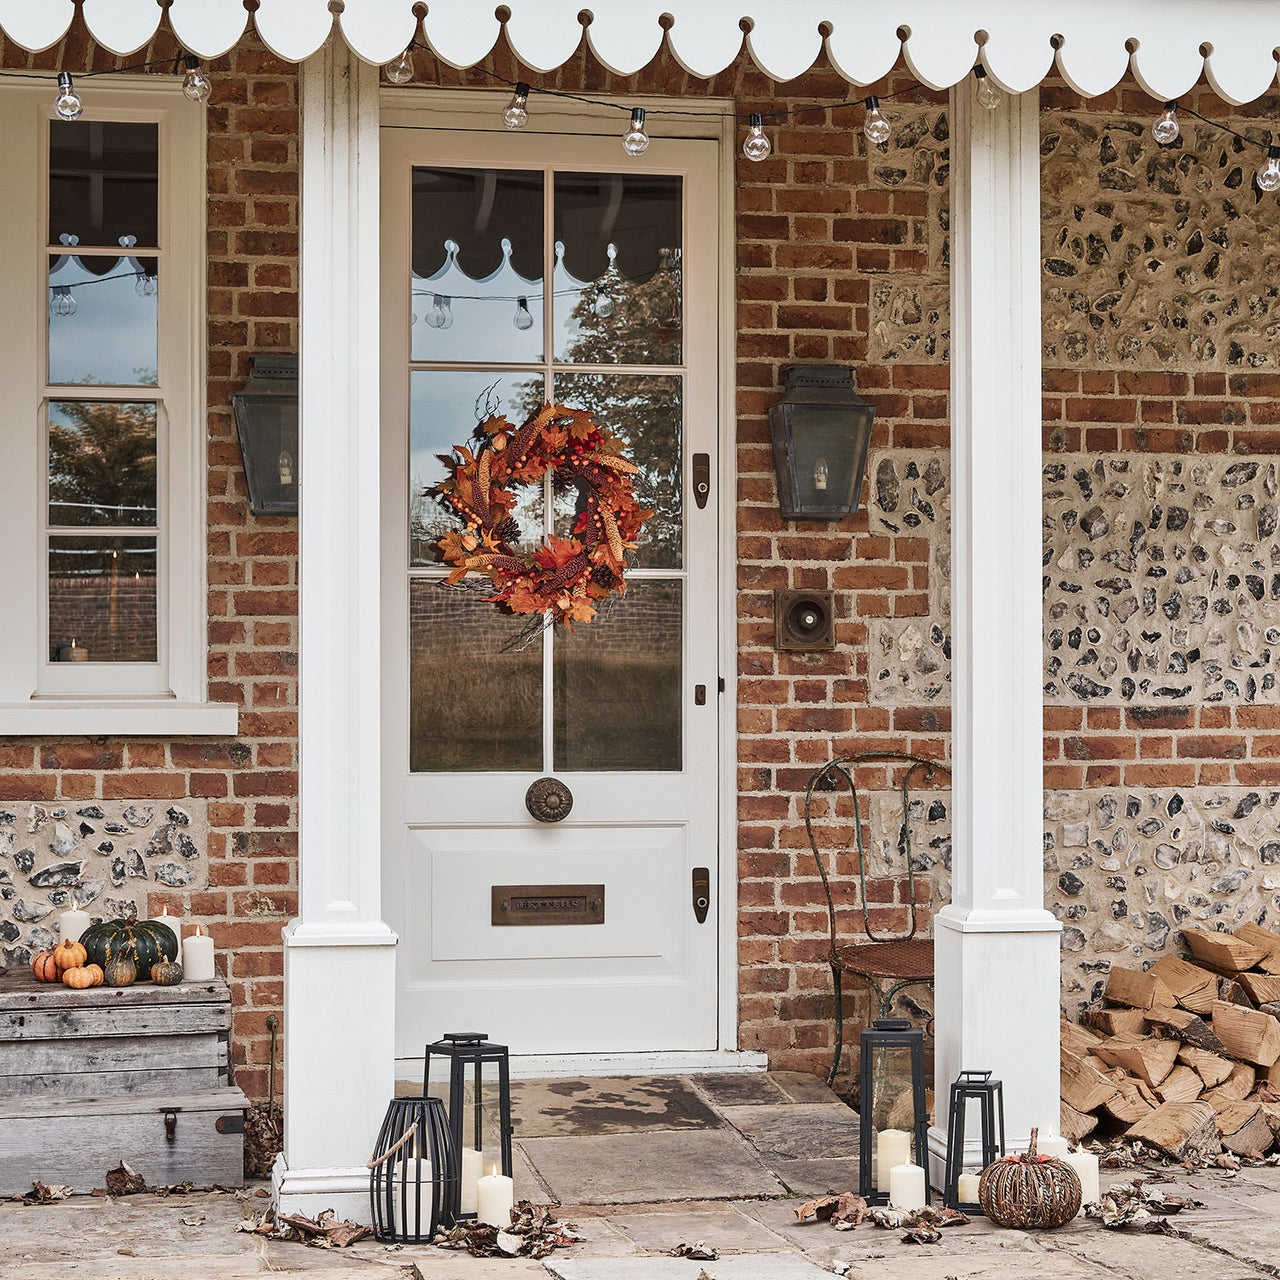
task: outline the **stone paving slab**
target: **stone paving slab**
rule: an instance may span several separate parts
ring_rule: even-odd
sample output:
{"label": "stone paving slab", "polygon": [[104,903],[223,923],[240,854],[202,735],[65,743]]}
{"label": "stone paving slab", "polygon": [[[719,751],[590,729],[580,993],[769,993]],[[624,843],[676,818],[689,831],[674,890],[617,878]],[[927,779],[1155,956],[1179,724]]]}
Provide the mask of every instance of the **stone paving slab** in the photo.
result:
{"label": "stone paving slab", "polygon": [[519,1080],[511,1082],[512,1112],[517,1139],[619,1133],[655,1129],[702,1129],[720,1125],[716,1112],[702,1099],[689,1077],[602,1077],[596,1078],[548,1080]]}
{"label": "stone paving slab", "polygon": [[621,1204],[747,1198],[785,1194],[785,1187],[761,1162],[749,1144],[730,1129],[707,1129],[695,1131],[658,1131],[595,1136],[534,1138],[519,1142],[526,1156],[562,1205]]}
{"label": "stone paving slab", "polygon": [[792,1194],[807,1196],[856,1190],[859,1183],[859,1160],[855,1157],[839,1159],[798,1159],[780,1160],[771,1163],[772,1170]]}
{"label": "stone paving slab", "polygon": [[569,1259],[554,1255],[545,1261],[546,1269],[559,1280],[696,1280],[704,1270],[716,1280],[830,1280],[830,1272],[792,1254],[767,1253],[724,1256],[712,1262],[701,1262],[689,1259],[661,1257],[614,1259]]}
{"label": "stone paving slab", "polygon": [[840,1101],[821,1077],[801,1072],[776,1071],[769,1073],[769,1078],[790,1097],[792,1101],[800,1103],[818,1103]]}
{"label": "stone paving slab", "polygon": [[807,1158],[857,1158],[859,1153],[859,1127],[857,1115],[841,1103],[795,1104],[788,1107],[766,1106],[735,1106],[722,1109],[725,1117],[760,1153],[767,1162]]}
{"label": "stone paving slab", "polygon": [[762,1105],[785,1106],[796,1100],[788,1095],[769,1074],[743,1074],[697,1075],[692,1077],[693,1084],[716,1108],[744,1105]]}
{"label": "stone paving slab", "polygon": [[732,1206],[707,1205],[684,1211],[609,1215],[611,1224],[638,1248],[648,1253],[665,1254],[680,1244],[702,1242],[722,1253],[763,1252],[789,1249],[789,1244],[758,1221],[739,1212]]}

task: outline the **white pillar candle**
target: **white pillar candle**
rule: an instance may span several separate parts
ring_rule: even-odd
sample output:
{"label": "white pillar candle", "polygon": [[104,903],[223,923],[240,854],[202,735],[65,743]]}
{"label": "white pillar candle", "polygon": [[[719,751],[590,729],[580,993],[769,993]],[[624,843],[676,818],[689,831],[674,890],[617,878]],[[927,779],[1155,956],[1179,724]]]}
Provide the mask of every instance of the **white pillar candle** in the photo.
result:
{"label": "white pillar candle", "polygon": [[925,1173],[923,1167],[909,1163],[894,1166],[889,1172],[889,1207],[905,1211],[919,1210],[925,1206],[927,1197]]}
{"label": "white pillar candle", "polygon": [[1062,1159],[1066,1157],[1069,1151],[1069,1143],[1065,1138],[1055,1135],[1051,1126],[1047,1132],[1047,1136],[1038,1137],[1037,1144],[1037,1154],[1044,1156],[1048,1156]]}
{"label": "white pillar candle", "polygon": [[392,1196],[392,1220],[398,1234],[422,1234],[430,1229],[433,1173],[430,1160],[410,1157],[402,1165],[394,1156],[390,1184]]}
{"label": "white pillar candle", "polygon": [[155,918],[158,922],[166,925],[174,933],[178,946],[177,953],[175,957],[176,963],[182,964],[182,949],[181,924],[179,919],[169,915],[167,908],[162,908],[161,913]]}
{"label": "white pillar candle", "polygon": [[203,932],[202,926],[197,925],[195,933],[187,937],[183,943],[183,973],[185,981],[212,981],[215,977],[213,938]]}
{"label": "white pillar candle", "polygon": [[979,1203],[979,1194],[980,1174],[972,1171],[965,1171],[960,1174],[957,1184],[957,1199],[962,1203],[975,1204]]}
{"label": "white pillar candle", "polygon": [[1070,1152],[1062,1159],[1075,1170],[1080,1181],[1082,1190],[1082,1206],[1100,1202],[1099,1157],[1080,1148],[1076,1152]]}
{"label": "white pillar candle", "polygon": [[460,1185],[460,1198],[459,1213],[468,1214],[477,1213],[477,1183],[481,1175],[482,1167],[482,1157],[479,1151],[463,1146],[461,1156]]}
{"label": "white pillar candle", "polygon": [[876,1172],[875,1188],[880,1191],[888,1191],[890,1183],[890,1172],[895,1166],[911,1162],[911,1135],[905,1131],[894,1129],[886,1129],[877,1133]]}
{"label": "white pillar candle", "polygon": [[59,919],[60,936],[62,941],[78,941],[83,933],[89,928],[91,921],[90,913],[77,909],[72,909],[61,912]]}
{"label": "white pillar candle", "polygon": [[514,1187],[512,1178],[496,1173],[496,1166],[492,1174],[477,1179],[477,1221],[505,1229],[511,1225],[511,1211],[514,1205]]}

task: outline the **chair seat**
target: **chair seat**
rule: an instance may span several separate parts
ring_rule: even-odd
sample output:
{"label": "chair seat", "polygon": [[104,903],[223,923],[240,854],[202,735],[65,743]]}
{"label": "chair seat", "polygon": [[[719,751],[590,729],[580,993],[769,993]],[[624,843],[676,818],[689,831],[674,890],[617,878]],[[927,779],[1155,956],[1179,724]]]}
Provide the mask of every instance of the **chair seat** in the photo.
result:
{"label": "chair seat", "polygon": [[869,978],[891,978],[929,980],[934,977],[934,947],[932,939],[906,939],[845,945],[834,949],[830,962],[841,970]]}

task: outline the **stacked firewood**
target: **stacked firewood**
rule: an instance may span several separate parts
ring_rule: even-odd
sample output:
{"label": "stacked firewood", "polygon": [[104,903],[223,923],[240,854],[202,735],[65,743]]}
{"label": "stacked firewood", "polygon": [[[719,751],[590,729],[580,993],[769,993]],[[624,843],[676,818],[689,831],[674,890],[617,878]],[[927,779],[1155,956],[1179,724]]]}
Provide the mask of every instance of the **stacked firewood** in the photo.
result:
{"label": "stacked firewood", "polygon": [[1101,1005],[1083,1011],[1081,1026],[1063,1021],[1061,1049],[1062,1132],[1075,1143],[1094,1132],[1139,1141],[1183,1162],[1226,1151],[1254,1157],[1273,1149],[1280,1134],[1280,934],[1249,923],[1232,933],[1185,929],[1181,932],[1192,958],[1168,955],[1146,970],[1112,967]]}

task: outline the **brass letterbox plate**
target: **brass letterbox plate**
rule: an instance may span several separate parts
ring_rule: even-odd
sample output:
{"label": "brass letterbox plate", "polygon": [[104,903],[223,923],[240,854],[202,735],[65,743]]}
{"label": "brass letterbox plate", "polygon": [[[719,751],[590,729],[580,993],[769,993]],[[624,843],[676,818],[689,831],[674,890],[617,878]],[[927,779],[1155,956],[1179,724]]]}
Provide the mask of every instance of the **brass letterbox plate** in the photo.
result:
{"label": "brass letterbox plate", "polygon": [[494,885],[491,889],[491,923],[496,926],[579,925],[604,924],[604,884],[542,885]]}

